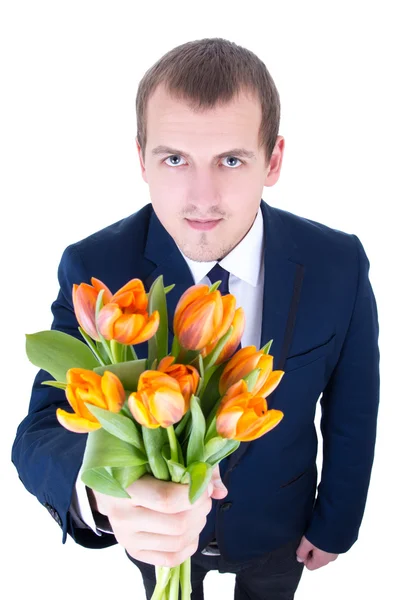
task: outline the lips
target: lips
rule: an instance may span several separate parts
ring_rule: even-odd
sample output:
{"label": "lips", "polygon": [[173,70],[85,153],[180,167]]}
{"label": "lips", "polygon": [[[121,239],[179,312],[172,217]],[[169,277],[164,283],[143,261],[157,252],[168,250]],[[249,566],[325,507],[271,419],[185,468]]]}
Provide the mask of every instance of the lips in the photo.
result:
{"label": "lips", "polygon": [[191,228],[198,230],[210,230],[216,227],[222,220],[223,219],[211,220],[204,221],[198,220],[192,220],[186,219],[187,222]]}

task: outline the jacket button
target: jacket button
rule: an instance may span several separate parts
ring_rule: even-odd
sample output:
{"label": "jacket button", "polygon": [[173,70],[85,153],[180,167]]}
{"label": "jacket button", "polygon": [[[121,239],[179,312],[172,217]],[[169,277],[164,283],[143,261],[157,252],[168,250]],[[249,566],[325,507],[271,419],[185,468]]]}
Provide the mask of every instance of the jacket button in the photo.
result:
{"label": "jacket button", "polygon": [[221,505],[221,510],[225,511],[229,510],[232,504],[232,502],[227,502]]}
{"label": "jacket button", "polygon": [[54,510],[56,509],[46,502],[45,501],[44,505],[48,511],[57,523],[61,526],[62,526],[62,521],[58,513],[56,510]]}

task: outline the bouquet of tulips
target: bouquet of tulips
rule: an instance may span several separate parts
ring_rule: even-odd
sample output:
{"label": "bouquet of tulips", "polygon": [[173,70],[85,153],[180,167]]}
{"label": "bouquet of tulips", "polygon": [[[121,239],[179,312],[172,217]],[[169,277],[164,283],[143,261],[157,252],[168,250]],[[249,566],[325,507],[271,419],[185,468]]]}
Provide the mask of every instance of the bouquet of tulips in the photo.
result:
{"label": "bouquet of tulips", "polygon": [[[26,336],[27,355],[32,363],[48,372],[54,379],[42,383],[64,389],[73,413],[57,408],[56,416],[62,426],[75,433],[88,433],[81,477],[86,486],[101,493],[129,498],[126,488],[147,472],[159,479],[187,484],[190,501],[194,504],[208,486],[214,467],[238,448],[241,441],[255,440],[276,426],[284,416],[280,410],[268,410],[266,398],[278,385],[285,372],[273,370],[273,358],[269,353],[272,340],[257,352],[254,345],[237,350],[243,333],[245,320],[242,308],[236,309],[236,299],[232,294],[220,295],[217,282],[211,286],[199,284],[188,288],[179,299],[173,318],[174,336],[171,351],[168,353],[168,328],[166,295],[174,286],[165,287],[161,276],[156,279],[147,294],[141,280],[134,278],[114,294],[100,280],[92,278],[90,283],[74,284],[72,292],[74,310],[82,340],[57,330],[44,331]],[[177,600],[180,586],[182,600],[189,600],[191,595],[190,558],[177,567],[156,567],[157,582],[152,600]],[[147,358],[139,359],[133,346],[148,341]]]}

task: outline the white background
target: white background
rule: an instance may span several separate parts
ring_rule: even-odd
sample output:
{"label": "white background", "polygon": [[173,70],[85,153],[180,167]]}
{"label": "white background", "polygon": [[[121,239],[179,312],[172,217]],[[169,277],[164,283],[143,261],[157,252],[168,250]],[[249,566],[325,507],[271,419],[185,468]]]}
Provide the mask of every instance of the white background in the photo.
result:
{"label": "white background", "polygon": [[[164,53],[183,42],[206,37],[223,37],[252,50],[265,62],[280,92],[282,108],[280,133],[287,141],[279,184],[263,191],[266,202],[360,237],[371,263],[370,275],[379,308],[382,388],[376,457],[365,515],[358,541],[350,551],[320,571],[304,572],[295,600],[396,597],[399,528],[398,467],[399,388],[395,361],[398,354],[398,286],[399,120],[399,52],[396,1],[274,2],[173,2],[73,1],[8,1],[1,2],[0,24],[1,216],[2,331],[1,486],[2,589],[14,590],[12,596],[46,600],[71,598],[145,598],[139,571],[128,561],[121,546],[99,551],[83,549],[70,539],[62,546],[60,529],[39,502],[24,489],[9,458],[17,426],[27,412],[32,380],[36,372],[25,356],[24,335],[51,327],[50,305],[58,292],[57,267],[64,247],[137,210],[149,201],[148,186],[142,181],[135,146],[136,125],[134,105],[137,85],[146,70]],[[209,600],[233,599],[234,575],[211,573],[205,579],[205,597]]]}

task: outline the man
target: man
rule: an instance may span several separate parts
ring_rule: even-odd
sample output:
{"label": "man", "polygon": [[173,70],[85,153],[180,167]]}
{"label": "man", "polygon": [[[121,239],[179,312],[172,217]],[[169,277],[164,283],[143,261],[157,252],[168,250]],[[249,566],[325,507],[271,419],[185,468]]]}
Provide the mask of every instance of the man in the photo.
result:
{"label": "man", "polygon": [[[268,399],[269,406],[285,412],[281,424],[259,440],[243,444],[214,471],[213,485],[194,506],[187,502],[187,487],[145,476],[129,487],[130,500],[111,498],[85,488],[78,477],[87,436],[72,434],[57,424],[56,407],[68,406],[62,392],[39,384],[49,376],[41,370],[35,380],[29,413],[19,427],[13,449],[13,459],[24,485],[45,505],[67,534],[86,547],[105,547],[118,542],[141,571],[148,599],[155,586],[155,565],[175,566],[192,555],[192,598],[203,599],[203,580],[209,569],[235,573],[235,599],[293,599],[305,565],[310,571],[330,563],[354,544],[362,520],[373,461],[377,417],[379,376],[378,324],[375,300],[368,278],[369,263],[359,238],[269,206],[261,199],[263,187],[273,186],[279,178],[284,150],[284,138],[278,134],[280,114],[279,95],[265,66],[252,52],[220,38],[187,43],[168,52],[144,75],[137,93],[137,145],[143,178],[149,185],[151,205],[66,249],[59,267],[60,292],[53,306],[53,327],[79,337],[71,299],[72,284],[98,277],[114,292],[131,278],[139,277],[147,287],[162,273],[165,285],[177,284],[167,297],[170,317],[182,292],[191,285],[221,279],[246,312],[246,327],[241,344],[260,347],[273,338],[274,368],[286,371],[281,384]],[[323,467],[317,496],[315,409],[322,392]],[[147,344],[137,346],[138,356],[145,356]],[[222,490],[216,486],[220,475],[223,480]]]}

